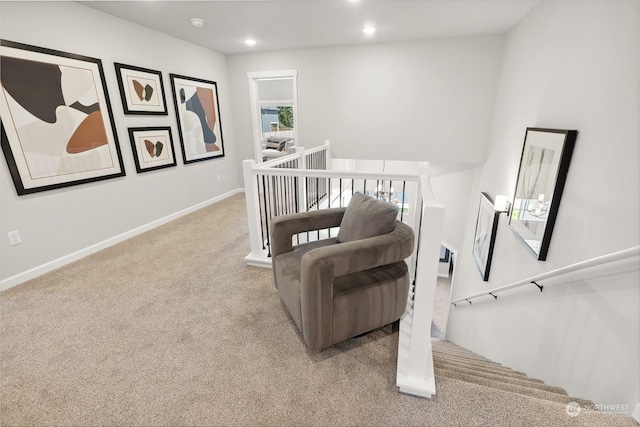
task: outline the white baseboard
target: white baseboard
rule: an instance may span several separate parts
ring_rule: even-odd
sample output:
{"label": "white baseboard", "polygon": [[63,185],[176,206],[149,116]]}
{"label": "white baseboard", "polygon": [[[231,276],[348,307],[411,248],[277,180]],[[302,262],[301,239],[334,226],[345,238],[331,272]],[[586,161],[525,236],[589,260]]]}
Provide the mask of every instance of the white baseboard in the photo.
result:
{"label": "white baseboard", "polygon": [[264,268],[268,268],[271,269],[272,267],[272,263],[271,258],[263,257],[255,257],[250,253],[244,258],[247,264],[247,265]]}
{"label": "white baseboard", "polygon": [[0,292],[49,272],[111,246],[150,230],[210,205],[218,202],[238,193],[244,192],[244,188],[239,188],[169,215],[133,229],[72,253],[66,255],[0,281]]}

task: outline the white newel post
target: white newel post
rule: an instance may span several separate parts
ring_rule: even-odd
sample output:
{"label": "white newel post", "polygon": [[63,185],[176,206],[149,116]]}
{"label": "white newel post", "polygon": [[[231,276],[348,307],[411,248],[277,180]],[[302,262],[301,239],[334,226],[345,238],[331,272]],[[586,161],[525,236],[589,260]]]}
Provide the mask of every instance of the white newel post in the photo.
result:
{"label": "white newel post", "polygon": [[326,169],[331,171],[332,167],[331,162],[332,162],[332,158],[330,150],[330,140],[326,140],[324,141],[325,151]]}
{"label": "white newel post", "polygon": [[[324,144],[324,151],[326,170],[332,170],[332,159],[330,149],[330,141],[325,139]],[[333,195],[332,194],[331,179],[327,178],[325,181],[325,186],[327,194],[327,199],[330,206]]]}
{"label": "white newel post", "polygon": [[258,197],[259,197],[255,176],[253,174],[253,170],[255,166],[255,160],[243,160],[243,175],[247,210],[248,228],[250,240],[251,253],[245,258],[249,265],[264,258],[264,254],[260,221],[260,210]]}
{"label": "white newel post", "polygon": [[[299,185],[298,186],[298,212],[306,212],[307,202],[306,179],[303,177],[299,177],[298,180]],[[305,151],[305,147],[296,147],[295,152],[299,157],[299,161],[298,168],[302,170],[307,170]]]}
{"label": "white newel post", "polygon": [[418,235],[421,225],[421,218],[423,203],[423,195],[421,190],[420,179],[421,176],[430,177],[430,169],[429,162],[421,162],[418,167],[418,179],[415,190],[415,194],[410,193],[410,201],[408,210],[403,221],[412,227],[416,235],[416,240],[413,254],[411,256],[409,268],[411,281],[415,279],[418,251],[417,250],[419,245]]}
{"label": "white newel post", "polygon": [[424,397],[430,397],[436,393],[430,333],[437,278],[439,257],[444,221],[445,207],[434,199],[428,175],[428,166],[421,167],[418,190],[423,196],[422,218],[419,235],[419,252],[417,256],[417,267],[415,279],[414,298],[413,305],[408,304],[407,310],[401,319],[400,332],[397,377],[396,383],[401,392],[412,394]]}

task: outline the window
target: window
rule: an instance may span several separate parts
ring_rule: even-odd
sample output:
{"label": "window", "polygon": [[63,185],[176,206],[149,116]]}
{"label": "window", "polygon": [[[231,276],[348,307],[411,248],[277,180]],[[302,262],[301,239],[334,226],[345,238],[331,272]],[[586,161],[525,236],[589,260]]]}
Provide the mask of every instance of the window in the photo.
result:
{"label": "window", "polygon": [[293,105],[270,105],[268,106],[260,106],[261,118],[261,129],[263,139],[270,136],[275,136],[272,134],[279,134],[277,136],[282,136],[293,137],[294,130]]}
{"label": "window", "polygon": [[297,71],[293,70],[248,73],[250,89],[255,156],[257,162],[263,161],[262,151],[269,137],[280,138],[292,138],[297,141],[297,96],[296,81]]}

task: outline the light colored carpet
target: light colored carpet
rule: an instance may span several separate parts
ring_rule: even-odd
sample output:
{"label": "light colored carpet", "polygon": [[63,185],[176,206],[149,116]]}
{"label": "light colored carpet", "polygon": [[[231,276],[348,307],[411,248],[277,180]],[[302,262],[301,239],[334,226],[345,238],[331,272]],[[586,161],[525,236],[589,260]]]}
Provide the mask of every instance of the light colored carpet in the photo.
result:
{"label": "light colored carpet", "polygon": [[317,353],[308,351],[273,287],[270,270],[245,266],[243,258],[249,251],[244,197],[242,193],[0,294],[0,348],[1,364],[0,419],[2,426],[109,426],[344,426],[526,425],[537,426],[580,425],[636,425],[632,420],[586,410],[577,417],[568,417],[564,404],[494,388],[443,375],[436,376],[437,395],[429,400],[399,393],[395,385],[398,334],[381,329]]}
{"label": "light colored carpet", "polygon": [[446,333],[446,327],[447,327],[450,304],[451,279],[449,278],[438,277],[436,286],[436,290],[434,300],[433,321],[436,326],[442,333]]}

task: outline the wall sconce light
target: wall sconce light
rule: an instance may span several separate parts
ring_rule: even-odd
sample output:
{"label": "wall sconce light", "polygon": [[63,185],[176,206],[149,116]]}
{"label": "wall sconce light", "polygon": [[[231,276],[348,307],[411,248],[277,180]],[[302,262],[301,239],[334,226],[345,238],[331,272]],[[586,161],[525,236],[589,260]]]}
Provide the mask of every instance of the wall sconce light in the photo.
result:
{"label": "wall sconce light", "polygon": [[505,195],[497,195],[494,204],[494,211],[504,213],[508,212],[510,203]]}

